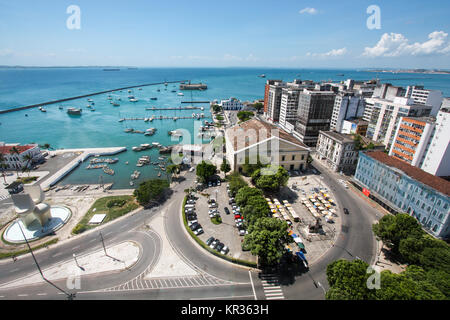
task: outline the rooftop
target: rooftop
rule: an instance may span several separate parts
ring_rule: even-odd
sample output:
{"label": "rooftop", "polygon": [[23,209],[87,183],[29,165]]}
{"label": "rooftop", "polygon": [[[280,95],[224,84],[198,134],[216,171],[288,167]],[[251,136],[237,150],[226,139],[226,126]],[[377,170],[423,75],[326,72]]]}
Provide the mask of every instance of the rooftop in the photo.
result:
{"label": "rooftop", "polygon": [[[256,141],[251,141],[255,144],[272,137],[272,130],[277,130],[279,138],[287,141],[297,145],[303,148],[308,149],[308,147],[285,131],[275,126],[256,119],[252,119],[236,125],[226,131],[228,132],[232,132],[234,136],[238,137],[243,135],[236,131],[241,130],[245,132],[251,131],[256,133]],[[238,151],[238,139],[233,139],[232,143],[234,151]],[[247,139],[245,142],[245,147],[249,147],[250,143]]]}
{"label": "rooftop", "polygon": [[410,177],[418,181],[427,186],[440,192],[445,195],[450,196],[450,182],[442,178],[435,176],[424,171],[416,167],[412,166],[407,163],[390,156],[383,152],[377,151],[367,152],[366,155],[388,166],[396,168],[400,170]]}
{"label": "rooftop", "polygon": [[339,133],[335,131],[321,131],[319,132],[325,135],[334,140],[338,141],[342,143],[353,143],[354,141],[354,140],[353,136],[349,134],[345,134]]}
{"label": "rooftop", "polygon": [[10,150],[14,147],[19,151],[19,155],[20,154],[35,147],[35,145],[26,145],[22,146],[16,145],[0,145],[0,153],[3,154],[11,154]]}

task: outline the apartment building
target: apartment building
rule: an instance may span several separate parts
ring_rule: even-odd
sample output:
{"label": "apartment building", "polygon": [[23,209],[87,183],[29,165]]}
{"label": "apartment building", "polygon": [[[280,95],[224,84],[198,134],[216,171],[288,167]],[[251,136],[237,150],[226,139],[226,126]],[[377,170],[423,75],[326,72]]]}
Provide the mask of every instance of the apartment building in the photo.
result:
{"label": "apartment building", "polygon": [[401,117],[428,117],[432,109],[432,106],[414,104],[414,100],[403,97],[395,97],[394,100],[390,100],[378,98],[374,98],[368,99],[373,105],[367,133],[367,137],[368,137],[375,141],[380,142],[390,148],[392,145],[399,123]]}
{"label": "apartment building", "polygon": [[426,154],[420,167],[425,171],[431,174],[442,177],[450,177],[450,108],[442,108],[437,115],[435,125],[431,140],[429,144],[429,149]]}
{"label": "apartment building", "polygon": [[401,117],[399,123],[392,145],[390,149],[389,155],[397,159],[404,161],[413,166],[420,168],[427,153],[434,133],[435,125],[435,118],[421,118]]}
{"label": "apartment building", "polygon": [[365,102],[363,97],[358,95],[354,92],[348,91],[340,91],[336,96],[330,125],[330,129],[341,133],[342,129],[343,121],[355,118],[361,118],[364,114]]}
{"label": "apartment building", "polygon": [[431,116],[435,117],[441,107],[443,100],[443,96],[441,91],[437,90],[432,90],[424,89],[424,86],[408,86],[406,90],[405,97],[413,99],[415,104],[425,105],[432,106],[432,110],[430,114]]}

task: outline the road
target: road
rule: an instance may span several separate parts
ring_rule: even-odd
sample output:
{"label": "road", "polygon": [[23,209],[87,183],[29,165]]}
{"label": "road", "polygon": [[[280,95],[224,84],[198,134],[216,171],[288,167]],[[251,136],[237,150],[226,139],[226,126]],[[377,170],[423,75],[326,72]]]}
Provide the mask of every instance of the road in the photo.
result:
{"label": "road", "polygon": [[[187,173],[184,181],[175,186],[171,198],[160,207],[152,210],[144,210],[120,220],[107,224],[101,229],[106,244],[111,245],[127,240],[139,241],[143,249],[142,257],[130,270],[119,273],[90,276],[82,279],[82,290],[77,290],[77,299],[239,299],[265,299],[281,292],[280,296],[287,299],[324,299],[324,292],[327,288],[326,273],[326,265],[338,259],[354,259],[358,257],[369,263],[375,258],[376,244],[370,227],[377,218],[377,212],[357,196],[345,188],[336,180],[337,176],[329,173],[318,164],[313,163],[321,172],[328,186],[333,189],[338,204],[349,209],[350,214],[343,217],[343,227],[336,243],[320,260],[311,266],[308,272],[292,277],[280,272],[272,276],[278,279],[273,287],[268,288],[266,280],[260,278],[260,272],[249,268],[234,265],[209,254],[190,238],[182,223],[180,210],[185,194],[183,190],[189,187],[195,178],[195,173]],[[164,228],[172,247],[186,264],[199,272],[198,277],[155,282],[147,281],[142,277],[155,265],[161,253],[161,244],[156,232],[143,227],[156,214],[164,214]],[[79,255],[98,250],[102,248],[99,232],[95,230],[49,249],[43,249],[35,254],[42,269],[72,259],[72,253]],[[65,295],[46,283],[0,291],[0,299],[66,299]],[[5,283],[35,272],[36,268],[31,256],[27,255],[14,262],[0,263],[0,283]],[[55,284],[66,290],[65,281],[60,281]]]}

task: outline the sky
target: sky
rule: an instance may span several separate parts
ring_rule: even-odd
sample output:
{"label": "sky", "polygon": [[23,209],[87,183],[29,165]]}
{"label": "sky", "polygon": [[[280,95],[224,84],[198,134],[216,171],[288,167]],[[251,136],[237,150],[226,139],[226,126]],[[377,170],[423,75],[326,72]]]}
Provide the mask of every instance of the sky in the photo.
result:
{"label": "sky", "polygon": [[130,0],[126,1],[110,0],[18,0],[10,1],[0,0],[0,65],[47,66],[125,66],[148,67],[262,67],[285,68],[423,68],[450,69],[450,1],[398,0],[394,1],[374,0],[276,0],[200,0],[180,1]]}

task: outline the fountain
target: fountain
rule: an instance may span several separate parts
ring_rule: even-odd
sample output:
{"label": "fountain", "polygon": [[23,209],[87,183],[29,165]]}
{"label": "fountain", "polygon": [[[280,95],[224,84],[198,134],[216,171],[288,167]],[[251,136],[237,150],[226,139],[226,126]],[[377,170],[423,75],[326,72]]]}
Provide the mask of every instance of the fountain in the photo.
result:
{"label": "fountain", "polygon": [[60,206],[51,206],[44,202],[45,198],[45,194],[38,184],[33,186],[24,186],[23,192],[10,194],[18,217],[6,230],[4,234],[4,239],[9,242],[14,243],[24,243],[25,240],[20,229],[22,229],[27,240],[36,240],[52,233],[64,225],[72,214],[68,208]]}

